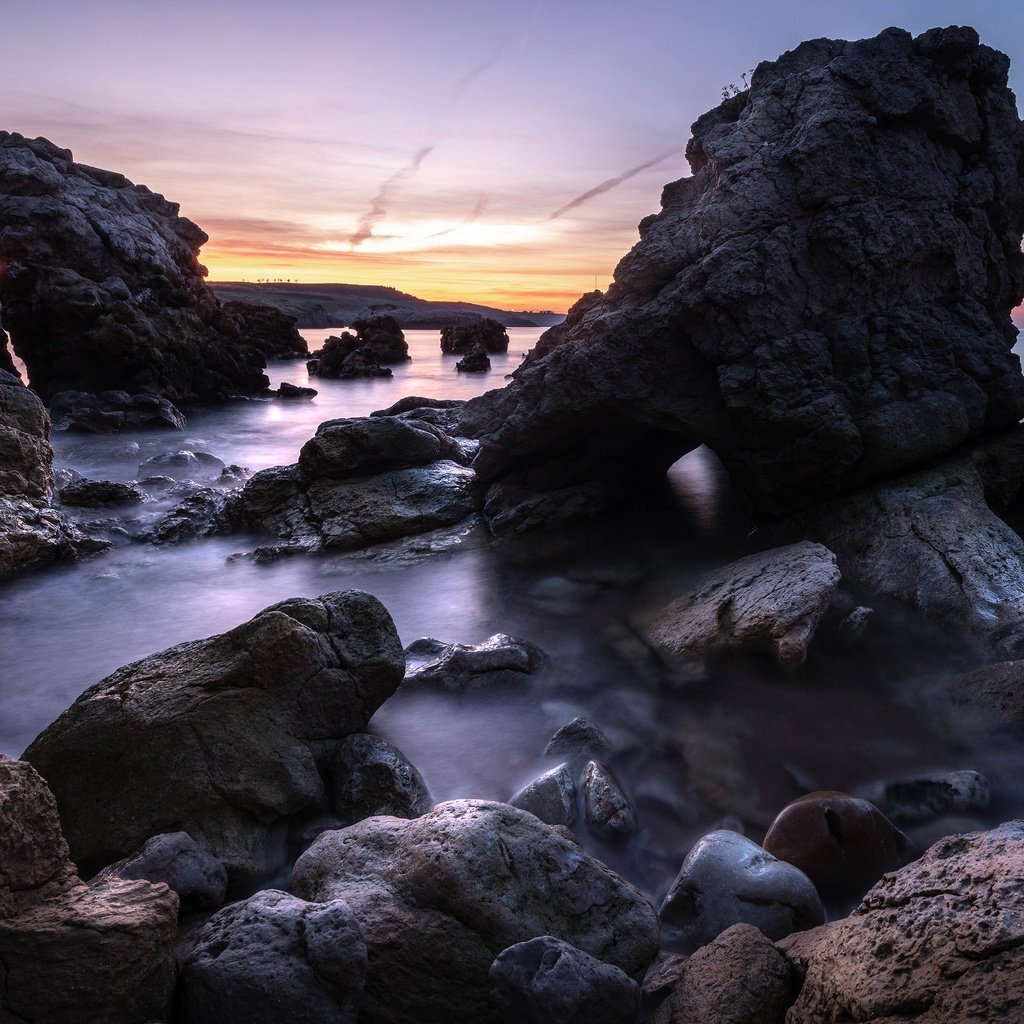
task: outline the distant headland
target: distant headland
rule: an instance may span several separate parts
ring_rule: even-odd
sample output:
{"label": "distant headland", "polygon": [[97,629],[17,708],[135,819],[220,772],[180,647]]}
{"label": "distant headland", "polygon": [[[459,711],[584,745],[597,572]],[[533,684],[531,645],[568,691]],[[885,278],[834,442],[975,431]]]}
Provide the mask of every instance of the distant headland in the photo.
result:
{"label": "distant headland", "polygon": [[311,328],[347,325],[357,318],[372,313],[385,313],[393,317],[405,329],[439,329],[445,325],[475,320],[482,316],[494,319],[507,327],[544,327],[563,322],[565,314],[549,311],[510,311],[467,302],[446,302],[425,300],[390,287],[339,283],[309,284],[282,282],[209,282],[209,286],[220,299],[255,302],[273,306],[296,318],[298,328]]}

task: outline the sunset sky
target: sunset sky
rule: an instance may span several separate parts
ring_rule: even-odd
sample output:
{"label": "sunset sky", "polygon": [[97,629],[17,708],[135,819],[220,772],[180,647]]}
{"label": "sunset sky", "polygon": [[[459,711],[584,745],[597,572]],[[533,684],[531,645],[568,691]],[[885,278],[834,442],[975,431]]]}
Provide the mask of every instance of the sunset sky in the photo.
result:
{"label": "sunset sky", "polygon": [[651,0],[522,0],[378,0],[373,2],[186,0],[156,6],[125,0],[40,0],[4,5],[0,128],[49,138],[89,164],[115,169],[171,198],[211,236],[202,257],[215,280],[270,278],[388,284],[427,298],[480,301],[509,308],[566,308],[583,291],[607,286],[614,265],[636,240],[636,222],[658,208],[661,185],[688,172],[682,152],[694,118],[720,101],[722,88],[764,60],[816,35],[859,39],[895,23],[916,33],[939,24],[970,24],[1015,61],[1010,80],[1018,96],[1024,86],[1024,19],[1020,2],[767,0]]}

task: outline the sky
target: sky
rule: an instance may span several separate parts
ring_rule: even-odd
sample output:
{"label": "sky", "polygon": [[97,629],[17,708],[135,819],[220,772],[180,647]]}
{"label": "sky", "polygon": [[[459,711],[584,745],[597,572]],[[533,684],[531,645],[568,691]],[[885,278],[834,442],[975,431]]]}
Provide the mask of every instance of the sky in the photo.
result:
{"label": "sky", "polygon": [[391,285],[425,298],[476,301],[511,309],[565,309],[583,292],[608,286],[614,266],[637,240],[636,223],[658,209],[662,185],[689,173],[683,154],[691,123],[758,63],[813,37],[863,38],[894,24],[916,33],[937,25],[968,24],[1012,59],[1010,85],[1019,96],[1024,88],[1024,18],[1020,0],[841,0],[614,0],[379,0],[359,4],[343,0],[184,0],[158,5],[129,0],[34,0],[5,4],[0,82],[0,127],[69,147],[80,162],[119,171],[173,200],[211,236],[201,255],[212,280],[286,279]]}

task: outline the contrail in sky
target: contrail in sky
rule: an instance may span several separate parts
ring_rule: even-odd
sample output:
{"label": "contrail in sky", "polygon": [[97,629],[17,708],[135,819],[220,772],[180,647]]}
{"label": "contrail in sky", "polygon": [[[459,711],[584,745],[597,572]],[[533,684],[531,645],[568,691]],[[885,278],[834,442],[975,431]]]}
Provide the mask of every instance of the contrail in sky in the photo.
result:
{"label": "contrail in sky", "polygon": [[433,145],[427,145],[416,151],[410,161],[384,181],[371,202],[370,209],[361,218],[355,231],[348,241],[353,249],[371,236],[374,226],[387,214],[387,205],[395,188],[406,179],[416,173],[423,162],[433,149]]}
{"label": "contrail in sky", "polygon": [[677,149],[673,148],[664,152],[650,160],[645,162],[603,182],[573,199],[563,206],[554,211],[546,220],[554,220],[573,209],[621,184],[643,171],[662,162],[677,153]]}
{"label": "contrail in sky", "polygon": [[472,223],[479,219],[485,210],[489,202],[490,196],[485,193],[481,193],[471,214],[459,225],[443,229],[426,236],[425,240],[429,240],[441,237],[450,234],[455,231],[457,227]]}

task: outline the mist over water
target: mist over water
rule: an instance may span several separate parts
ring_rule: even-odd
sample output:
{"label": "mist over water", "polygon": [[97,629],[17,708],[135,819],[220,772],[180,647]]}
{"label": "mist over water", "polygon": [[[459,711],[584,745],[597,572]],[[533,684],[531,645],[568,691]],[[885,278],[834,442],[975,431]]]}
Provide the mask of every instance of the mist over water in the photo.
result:
{"label": "mist over water", "polygon": [[[0,749],[14,757],[83,690],[120,666],[174,644],[224,631],[278,600],[353,588],[373,592],[390,610],[404,645],[421,636],[473,644],[501,631],[533,641],[550,655],[546,669],[519,688],[453,694],[401,691],[381,708],[369,727],[397,744],[420,769],[436,801],[462,797],[504,799],[556,762],[542,756],[551,732],[576,715],[586,715],[608,734],[617,750],[608,763],[637,805],[641,834],[620,847],[579,831],[585,844],[656,898],[663,894],[691,843],[730,812],[756,841],[782,805],[809,789],[847,789],[924,770],[977,769],[990,777],[995,795],[990,822],[1024,813],[1024,754],[966,723],[955,733],[933,710],[931,694],[943,680],[974,665],[971,647],[900,612],[879,607],[862,646],[845,653],[813,649],[807,665],[793,676],[753,659],[729,659],[701,673],[666,672],[636,638],[643,617],[692,587],[705,571],[763,546],[732,497],[724,471],[712,453],[700,448],[672,467],[662,505],[633,508],[616,520],[494,546],[479,527],[399,542],[362,552],[301,556],[262,566],[228,558],[261,542],[238,536],[164,547],[127,542],[91,560],[24,575],[0,588]],[[388,380],[309,381],[302,361],[275,362],[268,371],[273,387],[282,380],[319,389],[316,400],[240,403],[193,413],[185,432],[141,432],[111,436],[53,435],[57,464],[96,479],[131,480],[150,455],[181,448],[204,451],[252,470],[291,463],[321,421],[385,408],[406,395],[465,399],[504,382],[541,331],[513,327],[509,354],[493,355],[490,375],[456,374],[454,357],[440,355],[437,331],[406,331],[413,357]],[[315,348],[332,330],[304,332]]]}

